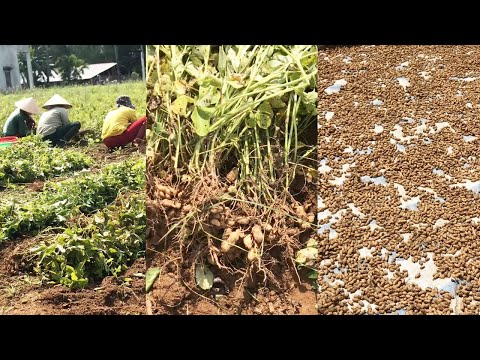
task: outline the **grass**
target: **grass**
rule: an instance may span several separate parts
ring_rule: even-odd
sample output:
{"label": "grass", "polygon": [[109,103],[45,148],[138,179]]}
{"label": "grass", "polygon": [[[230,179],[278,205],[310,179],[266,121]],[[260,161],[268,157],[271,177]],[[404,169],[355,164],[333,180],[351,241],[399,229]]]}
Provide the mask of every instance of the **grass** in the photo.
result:
{"label": "grass", "polygon": [[[139,117],[145,114],[146,102],[146,91],[144,82],[140,81],[116,84],[102,85],[81,85],[60,87],[42,88],[38,88],[19,91],[5,95],[0,95],[0,130],[3,130],[3,125],[10,114],[15,108],[14,103],[23,98],[34,97],[41,107],[53,94],[59,94],[74,106],[69,110],[70,121],[80,121],[82,125],[82,129],[93,129],[100,136],[103,120],[108,111],[114,106],[116,98],[121,95],[127,95],[131,97],[133,103],[136,107],[136,112]],[[38,125],[39,115],[34,115],[34,118]]]}

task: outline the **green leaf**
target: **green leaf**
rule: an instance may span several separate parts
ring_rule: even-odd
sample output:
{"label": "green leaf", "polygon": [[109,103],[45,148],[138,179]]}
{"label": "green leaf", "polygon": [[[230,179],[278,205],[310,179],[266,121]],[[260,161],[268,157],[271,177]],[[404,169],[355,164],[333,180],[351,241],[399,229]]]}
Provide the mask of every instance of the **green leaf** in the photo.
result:
{"label": "green leaf", "polygon": [[197,102],[197,106],[208,106],[216,104],[220,99],[221,95],[219,91],[213,86],[207,85],[202,85],[199,89],[199,97]]}
{"label": "green leaf", "polygon": [[267,66],[271,69],[273,70],[274,69],[279,67],[283,65],[284,63],[278,60],[271,60],[267,62]]}
{"label": "green leaf", "polygon": [[274,115],[274,113],[270,104],[268,101],[264,101],[258,106],[257,110],[267,115],[272,119]]}
{"label": "green leaf", "polygon": [[203,65],[203,60],[204,56],[201,50],[202,50],[201,47],[196,46],[196,47],[193,48],[190,57],[190,59],[195,66],[199,67]]}
{"label": "green leaf", "polygon": [[159,276],[160,274],[160,268],[156,267],[151,267],[153,268],[149,268],[146,273],[146,292],[149,292],[151,289],[153,285]]}
{"label": "green leaf", "polygon": [[296,261],[297,263],[301,264],[305,264],[311,260],[315,260],[318,256],[318,249],[317,249],[313,247],[307,247],[303,249],[302,249],[297,252]]}
{"label": "green leaf", "polygon": [[307,57],[304,57],[300,62],[304,68],[307,68],[312,65],[317,64],[317,57],[318,57],[316,53],[313,54]]}
{"label": "green leaf", "polygon": [[312,279],[317,280],[318,278],[318,272],[315,270],[311,270],[313,271],[309,272],[308,277],[310,279]]}
{"label": "green leaf", "polygon": [[255,116],[256,121],[258,126],[263,129],[267,129],[271,124],[274,114],[269,102],[265,101],[260,104],[257,109],[257,112]]}
{"label": "green leaf", "polygon": [[185,95],[187,91],[187,84],[185,80],[176,80],[174,84],[176,94],[179,95]]}
{"label": "green leaf", "polygon": [[305,92],[305,97],[308,103],[312,104],[316,104],[316,103],[318,100],[318,93],[315,91]]}
{"label": "green leaf", "polygon": [[251,115],[246,118],[245,122],[248,128],[255,128],[257,123],[257,121],[254,115],[253,114],[249,114]]}
{"label": "green leaf", "polygon": [[255,114],[255,118],[257,126],[263,129],[267,129],[271,124],[271,120],[269,116],[264,113],[261,113],[259,112]]}
{"label": "green leaf", "polygon": [[244,87],[245,85],[245,75],[241,74],[232,74],[227,81],[227,83],[236,89],[239,89]]}
{"label": "green leaf", "polygon": [[191,62],[188,62],[185,67],[185,71],[195,78],[198,78],[201,74],[200,70]]}
{"label": "green leaf", "polygon": [[281,100],[282,99],[278,96],[269,100],[270,104],[272,109],[281,109],[286,107],[286,104]]}
{"label": "green leaf", "polygon": [[213,287],[213,279],[214,278],[213,274],[206,265],[202,264],[197,264],[195,273],[196,277],[196,282],[199,287],[204,290],[207,290]]}
{"label": "green leaf", "polygon": [[307,241],[306,246],[307,247],[316,247],[318,246],[318,242],[315,238],[311,238]]}
{"label": "green leaf", "polygon": [[231,46],[228,50],[227,55],[227,57],[234,71],[238,71],[240,64],[240,60],[237,56],[236,52],[235,51]]}
{"label": "green leaf", "polygon": [[105,219],[104,218],[97,215],[95,215],[94,218],[95,222],[98,223],[104,223]]}
{"label": "green leaf", "polygon": [[267,129],[271,124],[271,120],[267,115],[263,114],[262,114],[260,118],[257,121],[258,126],[263,129]]}
{"label": "green leaf", "polygon": [[288,76],[289,77],[289,81],[294,81],[300,79],[302,77],[302,73],[299,71],[293,71],[295,72],[290,72]]}
{"label": "green leaf", "polygon": [[220,89],[222,86],[222,81],[215,76],[211,74],[207,74],[206,76],[200,79],[198,79],[198,82],[201,87],[212,87]]}
{"label": "green leaf", "polygon": [[226,54],[223,46],[220,46],[219,52],[218,69],[221,72],[219,73],[223,73],[225,71],[227,58],[226,59]]}
{"label": "green leaf", "polygon": [[84,287],[88,284],[88,279],[86,278],[82,278],[77,280],[77,287],[83,288]]}
{"label": "green leaf", "polygon": [[194,110],[191,117],[194,127],[196,134],[200,136],[205,136],[209,133],[210,125],[210,120],[213,116],[214,108],[209,108],[205,107],[195,106]]}
{"label": "green leaf", "polygon": [[172,83],[169,75],[163,74],[165,75],[161,75],[159,82],[159,91],[157,95],[158,95],[162,92],[167,92],[171,90],[172,88]]}
{"label": "green leaf", "polygon": [[193,103],[194,101],[193,99],[185,95],[181,95],[172,103],[171,108],[172,112],[178,115],[185,116],[186,116],[188,103]]}

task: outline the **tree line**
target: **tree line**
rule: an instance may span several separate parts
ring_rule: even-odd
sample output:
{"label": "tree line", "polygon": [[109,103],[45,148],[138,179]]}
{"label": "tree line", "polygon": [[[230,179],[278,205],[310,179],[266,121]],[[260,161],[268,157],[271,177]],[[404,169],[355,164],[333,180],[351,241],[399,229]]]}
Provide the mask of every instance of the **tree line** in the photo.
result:
{"label": "tree line", "polygon": [[[117,62],[116,70],[117,77],[126,77],[141,78],[141,52],[143,45],[30,45],[30,53],[34,85],[36,86],[45,84],[44,81],[48,84],[53,69],[60,74],[64,82],[71,83],[78,81],[84,68],[89,64],[111,62]],[[25,83],[28,83],[28,77],[26,57],[25,53],[19,53],[19,65],[21,74]]]}

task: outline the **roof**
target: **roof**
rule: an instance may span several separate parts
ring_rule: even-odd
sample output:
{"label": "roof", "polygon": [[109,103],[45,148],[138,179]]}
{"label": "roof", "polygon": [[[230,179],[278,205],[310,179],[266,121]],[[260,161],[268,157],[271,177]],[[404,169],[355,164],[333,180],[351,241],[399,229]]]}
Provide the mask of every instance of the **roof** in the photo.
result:
{"label": "roof", "polygon": [[[118,64],[114,62],[109,62],[111,63],[106,63],[90,64],[86,66],[81,74],[81,80],[89,80],[98,75],[108,70]],[[49,79],[50,82],[61,82],[62,80],[61,75],[56,72],[56,71],[52,69],[52,74]],[[46,82],[43,76],[42,82]]]}
{"label": "roof", "polygon": [[105,63],[91,64],[86,67],[81,75],[81,79],[84,80],[88,80],[115,66],[116,65],[115,61],[110,63]]}

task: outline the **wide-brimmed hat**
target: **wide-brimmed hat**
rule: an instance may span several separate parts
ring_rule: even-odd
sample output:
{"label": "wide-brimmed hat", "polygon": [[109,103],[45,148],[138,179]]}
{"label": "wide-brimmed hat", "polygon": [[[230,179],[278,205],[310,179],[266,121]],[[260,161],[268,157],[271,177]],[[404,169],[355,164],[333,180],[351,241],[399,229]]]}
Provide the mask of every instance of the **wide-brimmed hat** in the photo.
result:
{"label": "wide-brimmed hat", "polygon": [[20,109],[29,113],[34,114],[38,114],[42,111],[38,105],[37,101],[32,97],[31,97],[29,98],[22,99],[16,102],[15,101],[15,106]]}
{"label": "wide-brimmed hat", "polygon": [[70,108],[73,106],[69,103],[69,102],[59,95],[57,94],[56,94],[50,98],[43,106],[43,108],[45,108],[49,106],[60,105],[66,106]]}
{"label": "wide-brimmed hat", "polygon": [[133,105],[131,100],[129,96],[124,95],[119,97],[118,97],[116,101],[117,106],[123,105],[124,106],[129,107],[133,109],[136,109],[134,105]]}

